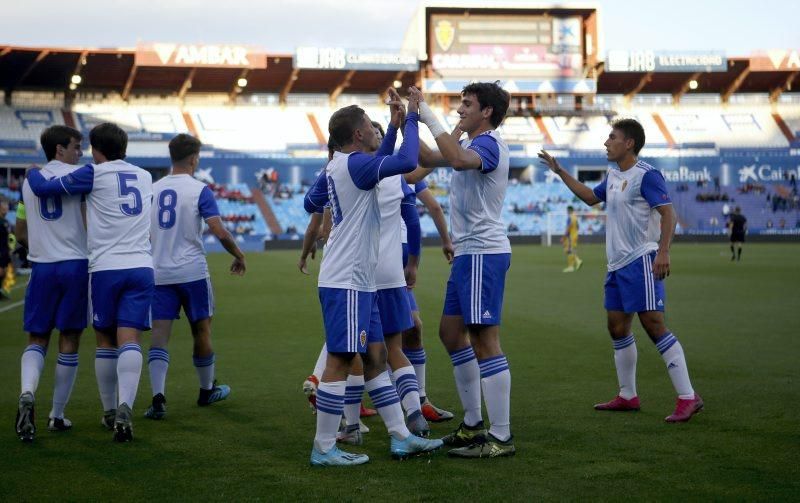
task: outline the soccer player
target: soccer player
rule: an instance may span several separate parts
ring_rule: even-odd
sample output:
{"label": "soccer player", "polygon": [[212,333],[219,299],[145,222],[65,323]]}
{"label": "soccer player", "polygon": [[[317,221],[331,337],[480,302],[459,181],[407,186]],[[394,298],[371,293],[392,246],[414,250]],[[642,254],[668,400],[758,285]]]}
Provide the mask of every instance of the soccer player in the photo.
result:
{"label": "soccer player", "polygon": [[377,304],[375,270],[378,262],[381,217],[377,186],[379,180],[411,171],[416,167],[418,152],[418,103],[422,96],[418,90],[410,88],[410,112],[406,118],[404,140],[397,155],[372,155],[367,153],[378,149],[377,135],[366,113],[357,106],[344,107],[333,114],[329,123],[329,132],[335,143],[341,147],[306,196],[305,207],[309,213],[322,211],[326,203],[330,204],[333,224],[321,266],[318,283],[328,350],[326,367],[317,392],[317,428],[311,455],[311,464],[317,466],[342,466],[368,463],[368,456],[345,453],[335,446],[336,436],[345,401],[346,377],[355,353],[361,353],[364,361],[365,387],[390,433],[392,457],[399,458],[434,450],[442,446],[440,441],[424,439],[411,434],[405,423],[399,397],[386,371],[386,346],[383,341]]}
{"label": "soccer player", "polygon": [[678,397],[674,413],[665,418],[667,422],[686,422],[703,407],[703,400],[695,392],[691,384],[682,345],[666,326],[664,318],[665,300],[664,280],[670,273],[669,250],[677,220],[663,175],[656,169],[637,158],[645,142],[645,134],[641,125],[633,119],[622,119],[615,122],[605,144],[608,160],[618,166],[608,169],[606,178],[594,190],[582,184],[561,167],[558,161],[545,151],[539,153],[542,163],[559,176],[573,193],[590,206],[605,201],[607,210],[606,244],[608,270],[605,281],[605,307],[614,350],[614,358],[619,384],[619,395],[608,402],[595,405],[595,410],[622,411],[639,410],[640,404],[636,389],[637,350],[631,327],[634,314],[638,314],[640,322],[662,356]]}
{"label": "soccer player", "polygon": [[204,221],[233,259],[230,269],[231,274],[243,275],[246,269],[245,258],[229,231],[224,227],[212,192],[207,185],[192,177],[199,163],[201,142],[189,134],[179,134],[170,141],[169,148],[172,165],[172,173],[153,185],[154,201],[151,214],[151,234],[155,271],[155,293],[153,303],[153,329],[148,361],[153,397],[145,416],[152,419],[162,419],[166,414],[165,384],[169,363],[168,346],[173,320],[178,319],[182,307],[189,322],[194,341],[193,360],[199,380],[200,388],[197,405],[204,406],[223,400],[230,394],[230,386],[215,384],[215,355],[211,341],[211,324],[214,308],[214,297],[202,240]]}
{"label": "soccer player", "polygon": [[[34,399],[43,368],[51,333],[54,328],[59,330],[59,352],[56,368],[52,409],[49,415],[48,431],[63,431],[72,428],[72,422],[64,416],[64,410],[70,396],[77,374],[79,339],[87,324],[88,294],[88,250],[80,196],[64,196],[36,197],[26,180],[22,188],[23,200],[30,212],[17,226],[25,235],[29,259],[32,263],[32,270],[26,293],[24,309],[24,329],[28,334],[28,344],[21,358],[21,392],[16,422],[16,432],[20,439],[28,442],[33,441],[36,430],[34,419]],[[56,125],[48,128],[41,134],[40,143],[48,161],[41,172],[49,178],[67,175],[76,169],[82,155],[81,145],[82,133],[68,126]]]}
{"label": "soccer player", "polygon": [[37,170],[29,170],[28,184],[35,195],[45,197],[85,194],[87,205],[87,234],[89,258],[91,313],[97,340],[95,370],[104,411],[103,425],[114,430],[114,440],[120,442],[132,441],[132,410],[141,374],[142,358],[140,343],[141,332],[150,329],[154,278],[150,239],[150,212],[152,200],[152,176],[146,171],[124,161],[127,145],[127,134],[117,124],[103,123],[90,130],[90,142],[95,163],[84,166],[67,175],[48,180]]}
{"label": "soccer player", "polygon": [[[439,152],[421,148],[420,159],[424,174],[439,166],[451,166],[453,170],[450,197],[451,225],[455,255],[447,288],[440,328],[440,337],[453,362],[456,385],[465,413],[463,421],[453,433],[443,438],[444,444],[453,447],[447,454],[455,457],[476,458],[510,456],[516,453],[510,428],[510,396],[511,378],[507,359],[500,345],[500,329],[505,277],[511,261],[511,248],[501,216],[509,174],[509,149],[497,131],[508,110],[510,95],[496,83],[473,83],[464,87],[458,112],[460,119],[455,135],[447,133],[427,105],[420,103],[420,116],[435,138]],[[491,424],[487,434],[481,416],[481,388]],[[461,132],[467,133],[467,139],[459,143],[457,139]]]}
{"label": "soccer player", "polygon": [[737,206],[732,214],[729,215],[728,228],[730,239],[731,261],[741,261],[742,246],[745,241],[745,236],[747,232],[747,220],[744,215],[741,214],[741,208]]}
{"label": "soccer player", "polygon": [[[454,418],[452,412],[436,407],[427,396],[426,387],[426,377],[427,357],[423,343],[423,326],[413,287],[408,287],[407,292],[408,300],[410,305],[414,326],[403,332],[403,351],[414,368],[419,386],[420,400],[422,404],[421,411],[426,420],[433,422],[443,422]],[[424,180],[415,184],[403,200],[403,211],[417,215],[416,200],[419,199],[427,209],[433,220],[442,241],[442,249],[448,262],[452,263],[454,252],[443,210],[429,190]],[[421,230],[419,226],[406,226],[403,220],[403,266],[406,271],[407,279],[410,275],[415,278],[421,251]]]}
{"label": "soccer player", "polygon": [[583,261],[577,256],[578,232],[579,226],[577,217],[575,214],[573,205],[567,207],[568,215],[566,229],[564,236],[562,237],[562,241],[567,258],[567,266],[562,272],[566,273],[575,272],[581,268]]}

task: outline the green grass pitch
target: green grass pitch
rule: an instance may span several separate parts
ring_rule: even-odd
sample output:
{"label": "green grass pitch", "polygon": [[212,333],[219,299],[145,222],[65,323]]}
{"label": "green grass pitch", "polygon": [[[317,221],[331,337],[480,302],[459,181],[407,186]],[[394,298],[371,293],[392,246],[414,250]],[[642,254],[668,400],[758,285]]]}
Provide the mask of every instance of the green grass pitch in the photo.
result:
{"label": "green grass pitch", "polygon": [[[313,263],[311,277],[296,272],[297,252],[251,253],[245,278],[228,276],[226,255],[209,256],[217,300],[214,334],[218,380],[233,387],[228,401],[198,409],[196,376],[192,366],[190,336],[184,320],[179,321],[170,346],[171,362],[167,385],[168,417],[159,423],[141,417],[151,397],[146,362],[135,407],[134,442],[118,446],[99,424],[101,410],[93,369],[94,335],[84,333],[77,383],[66,414],[74,423],[73,431],[57,434],[46,431],[57,348],[52,342],[37,395],[37,438],[32,445],[20,443],[12,429],[19,386],[19,357],[27,341],[21,327],[21,306],[0,313],[0,381],[6,383],[0,405],[0,500],[319,500],[509,500],[522,501],[562,499],[719,500],[796,500],[800,497],[800,387],[797,380],[800,367],[800,271],[797,244],[747,244],[741,263],[730,263],[726,244],[677,244],[672,251],[672,275],[667,282],[667,322],[685,348],[693,384],[706,401],[706,409],[688,424],[668,425],[662,420],[674,407],[674,394],[661,358],[638,324],[634,324],[639,350],[638,386],[643,408],[640,413],[595,413],[591,404],[614,397],[616,381],[602,303],[605,252],[600,245],[581,246],[584,268],[576,274],[561,274],[565,261],[559,247],[516,246],[507,283],[501,340],[512,370],[512,427],[518,452],[515,458],[471,461],[448,459],[444,453],[401,462],[390,460],[386,431],[378,418],[367,419],[371,430],[361,451],[370,455],[370,464],[356,469],[314,469],[308,463],[315,423],[301,392],[301,383],[311,370],[323,340],[315,277],[319,264]],[[428,362],[428,393],[435,403],[456,412],[456,421],[433,426],[433,435],[441,436],[456,426],[461,414],[449,360],[436,335],[448,268],[435,248],[426,248],[417,293],[424,321]],[[25,289],[17,288],[1,308],[21,299]]]}

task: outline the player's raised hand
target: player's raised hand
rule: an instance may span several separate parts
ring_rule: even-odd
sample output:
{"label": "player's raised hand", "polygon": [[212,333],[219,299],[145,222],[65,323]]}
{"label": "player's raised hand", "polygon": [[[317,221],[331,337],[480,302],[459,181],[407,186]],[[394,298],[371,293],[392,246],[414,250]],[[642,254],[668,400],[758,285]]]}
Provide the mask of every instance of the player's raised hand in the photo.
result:
{"label": "player's raised hand", "polygon": [[235,275],[242,276],[246,271],[246,265],[244,257],[240,258],[234,258],[230,268],[230,273]]}
{"label": "player's raised hand", "polygon": [[540,159],[540,163],[558,175],[561,172],[562,168],[556,158],[552,156],[547,152],[545,150],[541,150],[537,155]]}
{"label": "player's raised hand", "polygon": [[387,88],[387,99],[386,104],[390,106],[391,116],[390,123],[396,128],[400,129],[405,119],[406,112],[404,103],[398,92],[393,87]]}
{"label": "player's raised hand", "polygon": [[424,96],[420,90],[413,86],[408,87],[408,98],[409,102],[408,107],[408,113],[419,113],[419,103],[424,101]]}
{"label": "player's raised hand", "polygon": [[663,252],[659,251],[656,255],[655,259],[653,262],[652,268],[654,277],[657,280],[663,280],[670,275],[670,258],[668,252]]}

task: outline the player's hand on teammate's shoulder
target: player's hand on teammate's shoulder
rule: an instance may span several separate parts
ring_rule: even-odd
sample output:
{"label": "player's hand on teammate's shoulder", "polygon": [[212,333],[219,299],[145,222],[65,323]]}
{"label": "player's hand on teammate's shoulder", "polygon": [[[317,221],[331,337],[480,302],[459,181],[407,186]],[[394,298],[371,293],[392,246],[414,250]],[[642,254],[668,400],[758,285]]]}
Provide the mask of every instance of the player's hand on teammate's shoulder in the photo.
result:
{"label": "player's hand on teammate's shoulder", "polygon": [[35,164],[31,164],[26,170],[25,174],[26,178],[33,170],[41,171],[42,168],[38,165],[34,163]]}
{"label": "player's hand on teammate's shoulder", "polygon": [[557,174],[561,171],[561,167],[556,158],[554,157],[545,150],[541,150],[537,155],[540,160],[540,164],[541,164]]}
{"label": "player's hand on teammate's shoulder", "polygon": [[232,274],[241,276],[245,274],[246,270],[246,263],[244,257],[240,258],[234,258],[230,268],[231,275]]}

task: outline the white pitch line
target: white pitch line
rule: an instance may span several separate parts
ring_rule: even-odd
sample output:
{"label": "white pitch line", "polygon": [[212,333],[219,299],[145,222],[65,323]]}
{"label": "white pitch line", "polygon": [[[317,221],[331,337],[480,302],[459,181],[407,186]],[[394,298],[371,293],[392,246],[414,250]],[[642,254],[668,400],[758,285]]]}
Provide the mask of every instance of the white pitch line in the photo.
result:
{"label": "white pitch line", "polygon": [[24,304],[25,300],[21,300],[16,302],[15,302],[6,306],[4,306],[0,309],[0,313],[2,313],[8,311],[17,307]]}

